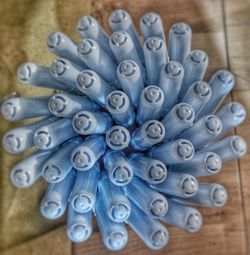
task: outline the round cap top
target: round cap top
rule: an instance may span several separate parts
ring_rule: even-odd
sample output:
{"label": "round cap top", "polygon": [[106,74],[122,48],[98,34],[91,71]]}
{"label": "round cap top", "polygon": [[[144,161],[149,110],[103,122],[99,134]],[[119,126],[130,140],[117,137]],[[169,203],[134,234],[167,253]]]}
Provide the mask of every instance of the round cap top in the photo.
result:
{"label": "round cap top", "polygon": [[150,39],[149,37],[145,43],[146,48],[151,51],[156,51],[160,50],[163,47],[164,43],[163,45],[163,40],[161,38],[157,37],[150,37]]}
{"label": "round cap top", "polygon": [[172,26],[171,30],[176,34],[181,35],[186,34],[191,32],[191,29],[189,25],[185,23],[181,22],[179,23],[177,23]]}
{"label": "round cap top", "polygon": [[189,177],[185,177],[183,181],[181,186],[182,188],[182,190],[186,196],[192,196],[197,193],[198,188],[198,184],[197,180],[193,177],[191,176],[187,176]]}
{"label": "round cap top", "polygon": [[150,206],[150,212],[151,212],[153,216],[157,217],[161,217],[163,216],[167,213],[168,207],[166,200],[165,201],[162,199],[156,199],[151,202],[149,208]]}
{"label": "round cap top", "polygon": [[65,96],[66,95],[61,94],[57,94],[55,95],[50,98],[48,106],[50,111],[54,114],[59,114],[63,112],[66,108],[68,104],[67,100]]}
{"label": "round cap top", "polygon": [[85,213],[89,211],[93,208],[95,202],[92,196],[91,195],[86,193],[87,192],[82,191],[75,195],[73,199],[71,204],[75,211],[79,212],[80,213]]}
{"label": "round cap top", "polygon": [[128,109],[129,105],[129,99],[125,92],[119,91],[112,91],[107,97],[106,102],[107,110],[111,113],[122,113],[126,111]]}
{"label": "round cap top", "polygon": [[5,150],[10,153],[16,153],[21,152],[23,148],[22,143],[22,137],[15,136],[14,131],[13,134],[9,133],[6,134],[3,139],[3,145]]}
{"label": "round cap top", "polygon": [[191,124],[193,123],[195,116],[195,114],[192,106],[188,104],[184,103],[179,103],[174,107],[176,112],[177,117],[182,121],[188,124],[190,123]]}
{"label": "round cap top", "polygon": [[210,115],[205,117],[206,121],[206,124],[205,125],[207,129],[211,134],[216,135],[220,134],[220,133],[222,130],[222,124],[221,120],[216,116],[214,115]]}
{"label": "round cap top", "polygon": [[151,160],[148,167],[148,174],[149,180],[151,184],[157,184],[162,182],[166,179],[167,175],[167,169],[165,165],[165,164],[158,160]]}
{"label": "round cap top", "polygon": [[111,181],[116,185],[121,186],[127,185],[132,180],[133,176],[133,170],[131,166],[126,162],[125,161],[121,161],[116,164],[115,165],[112,171]]}
{"label": "round cap top", "polygon": [[19,188],[24,188],[29,186],[31,180],[28,172],[22,169],[14,169],[11,173],[11,180],[14,185]]}
{"label": "round cap top", "polygon": [[32,63],[25,63],[21,64],[18,68],[17,73],[18,78],[21,82],[25,82],[24,83],[29,81],[29,80],[32,76],[32,74],[36,68],[36,65]]}
{"label": "round cap top", "polygon": [[85,16],[83,17],[79,20],[77,25],[77,29],[79,32],[83,32],[91,28],[92,30],[96,25],[97,27],[97,22],[93,17],[89,16]]}
{"label": "round cap top", "polygon": [[211,96],[212,92],[211,88],[209,84],[203,81],[199,81],[195,83],[194,88],[194,92],[200,97],[198,98],[205,99],[206,99]]}
{"label": "round cap top", "polygon": [[150,120],[146,122],[145,122],[141,128],[144,132],[146,137],[155,143],[157,143],[161,142],[165,135],[165,129],[162,123],[156,120]]}
{"label": "round cap top", "polygon": [[206,169],[210,172],[214,174],[219,172],[220,171],[222,166],[222,162],[220,156],[215,153],[211,152],[208,152],[206,155],[205,159],[205,163]]}
{"label": "round cap top", "polygon": [[242,138],[239,136],[233,136],[231,139],[231,145],[234,152],[241,157],[242,156],[246,153],[247,147],[246,143],[243,138]]}
{"label": "round cap top", "polygon": [[62,40],[62,37],[60,32],[54,32],[50,34],[47,39],[47,46],[52,49],[58,47],[60,44]]}
{"label": "round cap top", "polygon": [[88,226],[82,223],[76,223],[69,227],[68,231],[68,235],[70,239],[74,242],[82,242],[86,240],[89,236],[91,232],[91,231]]}
{"label": "round cap top", "polygon": [[125,149],[129,145],[131,138],[129,131],[124,127],[120,126],[117,125],[110,128],[106,133],[106,142],[109,147],[114,150],[121,150]]}
{"label": "round cap top", "polygon": [[73,127],[75,131],[83,135],[93,134],[95,131],[97,124],[96,120],[93,114],[87,111],[81,111],[76,114],[73,119]]}
{"label": "round cap top", "polygon": [[19,107],[17,102],[14,101],[16,101],[14,97],[13,99],[8,99],[10,100],[5,101],[1,107],[1,111],[4,118],[11,121],[11,120],[15,119],[16,114],[20,107]]}
{"label": "round cap top", "polygon": [[55,183],[60,181],[62,180],[61,171],[57,166],[52,164],[52,165],[50,164],[48,165],[44,168],[43,173],[44,179],[51,183]]}
{"label": "round cap top", "polygon": [[186,226],[186,230],[190,232],[195,232],[199,230],[201,228],[202,224],[202,217],[200,213],[196,210],[191,211],[188,215],[187,215],[185,224]]}
{"label": "round cap top", "polygon": [[143,89],[143,92],[141,94],[142,100],[150,104],[153,104],[162,105],[164,101],[164,94],[162,90],[158,87],[153,85],[150,85]]}
{"label": "round cap top", "polygon": [[127,204],[121,203],[119,203],[117,204],[111,208],[111,212],[110,214],[112,218],[113,221],[118,222],[125,222],[128,218],[130,214],[131,209],[129,205]]}
{"label": "round cap top", "polygon": [[59,217],[62,211],[61,207],[60,207],[59,203],[58,203],[54,201],[47,201],[41,204],[41,211],[43,216],[48,219],[55,219]]}
{"label": "round cap top", "polygon": [[158,250],[163,248],[163,247],[167,245],[169,238],[169,236],[167,230],[164,228],[160,229],[158,229],[152,233],[151,240],[151,245],[152,247],[150,248]]}
{"label": "round cap top", "polygon": [[226,84],[230,84],[234,83],[234,75],[230,72],[227,70],[219,70],[216,74],[218,78],[222,83]]}
{"label": "round cap top", "polygon": [[159,22],[159,15],[153,12],[148,12],[150,13],[146,13],[144,16],[143,14],[142,21],[145,25],[149,27],[153,25],[158,22]]}
{"label": "round cap top", "polygon": [[230,105],[230,109],[234,116],[238,118],[245,118],[246,114],[246,110],[245,109],[240,103],[236,102],[232,102]]}
{"label": "round cap top", "polygon": [[177,153],[180,159],[183,160],[189,160],[193,158],[194,154],[194,148],[192,144],[192,143],[187,140],[183,139],[181,139],[178,141],[177,148]]}
{"label": "round cap top", "polygon": [[48,131],[44,130],[37,130],[39,131],[35,132],[34,137],[34,144],[40,149],[45,149],[45,150],[47,149],[53,144],[51,135],[50,135]]}
{"label": "round cap top", "polygon": [[207,61],[208,58],[206,53],[204,51],[198,50],[193,50],[190,54],[190,59],[195,63],[199,64]]}
{"label": "round cap top", "polygon": [[84,91],[84,90],[89,88],[94,85],[93,84],[95,81],[95,75],[93,71],[89,70],[84,70],[86,71],[83,71],[78,75],[77,80],[77,84],[79,89]]}
{"label": "round cap top", "polygon": [[127,241],[127,234],[123,232],[119,231],[118,231],[111,233],[109,237],[108,238],[108,245],[111,250],[120,250],[126,245]]}
{"label": "round cap top", "polygon": [[116,31],[118,32],[114,32],[111,37],[111,42],[112,44],[117,46],[118,47],[122,46],[123,45],[128,41],[129,35],[129,34],[124,31]]}
{"label": "round cap top", "polygon": [[217,186],[213,188],[211,192],[211,199],[214,205],[218,207],[221,207],[225,205],[227,201],[228,197],[228,195],[226,189],[221,185],[215,185]]}
{"label": "round cap top", "polygon": [[165,66],[165,71],[169,76],[170,77],[177,77],[184,72],[184,70],[181,64],[175,61],[172,61],[168,62]]}
{"label": "round cap top", "polygon": [[[117,24],[122,25],[123,30],[124,29],[129,25],[131,24],[131,20],[130,16],[125,10],[119,9],[114,11],[113,11],[110,16],[109,21],[109,22],[112,26],[112,22],[113,24]],[[119,24],[120,23],[122,24]]]}
{"label": "round cap top", "polygon": [[96,157],[93,151],[88,147],[83,145],[81,146],[80,146],[74,150],[73,151],[71,155],[71,161],[73,165],[77,170],[81,170],[83,171],[88,170],[93,166],[96,161]]}
{"label": "round cap top", "polygon": [[78,53],[81,55],[87,55],[91,53],[95,47],[95,45],[94,40],[88,38],[86,39],[81,40],[81,41],[78,45],[77,50],[78,48]]}
{"label": "round cap top", "polygon": [[52,64],[51,67],[51,71],[52,75],[57,76],[63,75],[66,71],[68,68],[68,66],[64,60],[60,59],[59,60],[55,60]]}
{"label": "round cap top", "polygon": [[126,60],[122,62],[121,62],[118,67],[118,69],[119,73],[125,76],[131,76],[135,73],[138,68],[138,66],[134,61],[130,60]]}

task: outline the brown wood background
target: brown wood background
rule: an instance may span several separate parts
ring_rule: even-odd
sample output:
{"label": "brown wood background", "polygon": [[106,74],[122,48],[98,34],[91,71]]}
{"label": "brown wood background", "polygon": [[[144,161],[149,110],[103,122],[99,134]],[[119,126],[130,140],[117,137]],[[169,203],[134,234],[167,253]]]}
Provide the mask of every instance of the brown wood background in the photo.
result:
{"label": "brown wood background", "polygon": [[[236,75],[236,87],[226,101],[238,101],[245,105],[250,114],[250,0],[126,0],[102,0],[98,1],[84,0],[34,0],[10,0],[0,2],[0,57],[1,97],[14,90],[26,95],[40,94],[41,90],[33,89],[24,89],[14,77],[18,65],[28,59],[35,62],[48,65],[54,57],[47,52],[44,42],[47,34],[53,31],[60,30],[77,39],[75,28],[76,21],[83,15],[90,14],[94,16],[108,29],[107,22],[109,13],[116,8],[123,8],[130,12],[138,29],[139,18],[142,14],[149,11],[156,11],[162,16],[166,32],[174,22],[183,21],[189,23],[193,30],[193,48],[199,48],[204,50],[208,53],[210,60],[207,78],[217,69],[224,68],[231,70]],[[135,234],[129,229],[129,241],[127,247],[116,254],[169,254],[180,255],[194,254],[233,255],[250,254],[250,154],[248,153],[243,159],[225,164],[220,174],[204,180],[211,182],[217,182],[226,186],[229,192],[229,201],[223,209],[202,209],[204,220],[204,226],[197,234],[186,233],[176,228],[169,227],[170,237],[170,243],[163,251],[153,252],[145,247]],[[48,254],[59,255],[84,254],[90,255],[99,254],[110,254],[102,244],[100,235],[96,226],[90,239],[83,244],[73,245],[67,240],[62,220],[54,223],[43,220],[37,209],[44,188],[44,183],[40,182],[28,190],[18,190],[12,187],[8,180],[9,170],[23,155],[18,158],[7,155],[1,151],[0,157],[2,165],[1,178],[1,220],[0,253],[7,255],[16,254]],[[231,132],[243,136],[249,145],[250,139],[250,121],[248,116],[246,121],[239,127]],[[14,125],[1,121],[1,134]]]}

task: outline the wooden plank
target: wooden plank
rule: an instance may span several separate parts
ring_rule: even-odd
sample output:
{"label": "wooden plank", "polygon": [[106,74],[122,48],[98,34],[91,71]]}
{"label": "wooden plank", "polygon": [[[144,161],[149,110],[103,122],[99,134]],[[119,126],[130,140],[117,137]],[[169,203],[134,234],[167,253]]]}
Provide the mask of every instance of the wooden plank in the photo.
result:
{"label": "wooden plank", "polygon": [[[240,171],[241,179],[241,188],[243,197],[244,207],[244,211],[246,220],[245,224],[246,224],[247,235],[248,245],[248,251],[250,251],[250,185],[249,187],[250,179],[250,151],[248,147],[248,151],[246,155],[246,156],[239,160]],[[234,100],[239,102],[243,104],[246,108],[248,113],[247,117],[243,124],[236,128],[236,134],[242,136],[245,140],[249,147],[250,141],[250,121],[249,117],[250,109],[250,104],[249,100],[250,96],[250,90],[246,91],[234,91],[233,96]]]}
{"label": "wooden plank", "polygon": [[249,27],[250,23],[250,0],[242,0],[236,1],[230,0],[225,2],[226,23],[227,31],[229,61],[230,69],[235,73],[236,77],[236,90],[246,90],[250,89],[250,80],[249,76],[250,70],[250,31]]}
{"label": "wooden plank", "polygon": [[[169,1],[158,0],[153,2],[142,0],[128,2],[120,1],[102,0],[104,1],[93,1],[91,13],[108,29],[107,24],[108,17],[111,11],[118,8],[125,8],[131,15],[135,22],[137,29],[140,16],[149,11],[156,11],[163,17],[164,26],[167,31],[172,24],[179,21],[184,21],[189,23],[193,30],[193,48],[199,48],[205,50],[208,54],[210,58],[210,63],[206,78],[214,71],[220,68],[227,68],[227,56],[222,5],[220,0],[207,1],[197,0],[187,1],[183,0]],[[169,226],[170,238],[170,242],[168,247],[157,253],[160,254],[207,254],[246,254],[245,231],[242,203],[240,181],[237,162],[231,162],[224,165],[220,174],[210,178],[201,178],[202,181],[222,183],[228,189],[229,195],[229,200],[225,208],[219,209],[200,209],[204,217],[204,225],[200,232],[196,234],[189,234],[175,228]],[[73,254],[110,254],[102,244],[100,234],[95,226],[95,231],[86,243],[73,245]],[[152,251],[145,247],[141,240],[129,229],[129,242],[125,249],[118,254],[152,254]],[[231,101],[230,96],[226,101]]]}
{"label": "wooden plank", "polygon": [[[227,34],[228,48],[229,62],[230,68],[234,73],[236,77],[236,88],[232,94],[233,100],[241,102],[246,108],[248,112],[248,116],[246,120],[243,124],[236,128],[236,134],[241,135],[249,145],[250,137],[250,129],[249,114],[250,106],[249,102],[250,90],[250,81],[249,77],[250,69],[250,31],[249,27],[250,21],[250,0],[240,0],[238,1],[228,0],[224,2]],[[250,191],[249,186],[250,178],[249,171],[250,155],[248,152],[247,155],[238,162],[240,171],[241,185],[241,190],[243,199],[244,211],[248,249],[248,254],[250,251]]]}

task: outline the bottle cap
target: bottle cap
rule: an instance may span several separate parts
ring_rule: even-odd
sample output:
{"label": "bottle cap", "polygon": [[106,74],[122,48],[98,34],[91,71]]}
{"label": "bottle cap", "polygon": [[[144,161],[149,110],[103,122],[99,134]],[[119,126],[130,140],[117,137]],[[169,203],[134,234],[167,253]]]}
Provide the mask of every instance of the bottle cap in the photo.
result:
{"label": "bottle cap", "polygon": [[109,147],[114,150],[122,150],[126,148],[129,144],[131,139],[129,131],[125,128],[121,126],[112,126],[106,133],[106,142]]}
{"label": "bottle cap", "polygon": [[62,113],[66,108],[67,106],[67,101],[66,97],[62,94],[57,94],[55,95],[50,98],[48,106],[50,111],[52,112],[50,113],[56,114],[54,115]]}
{"label": "bottle cap", "polygon": [[194,148],[191,142],[187,141],[189,140],[180,139],[179,143],[178,141],[177,150],[177,154],[181,160],[188,160],[192,158],[193,158],[194,154]]}
{"label": "bottle cap", "polygon": [[61,181],[62,176],[61,175],[61,171],[56,165],[50,164],[49,165],[45,165],[47,166],[43,169],[43,176],[45,180],[51,183],[55,183]]}
{"label": "bottle cap", "polygon": [[113,113],[117,114],[120,113],[125,113],[129,106],[129,99],[125,92],[119,91],[113,91],[107,96],[106,103],[107,110],[112,114]]}
{"label": "bottle cap", "polygon": [[52,49],[57,48],[63,40],[62,35],[64,35],[60,32],[54,32],[50,34],[47,39],[47,46]]}
{"label": "bottle cap", "polygon": [[199,230],[201,228],[202,224],[202,217],[200,213],[196,210],[195,211],[188,213],[188,216],[187,214],[185,222],[186,228],[186,230],[190,232],[195,232]]}
{"label": "bottle cap", "polygon": [[123,186],[128,184],[132,180],[133,176],[133,170],[131,166],[126,162],[125,161],[121,161],[117,163],[112,170],[111,177],[110,175],[110,179],[115,185],[119,186]]}
{"label": "bottle cap", "polygon": [[164,216],[167,212],[168,208],[167,202],[162,199],[156,199],[152,201],[149,206],[150,208],[151,213],[156,217],[160,217]]}
{"label": "bottle cap", "polygon": [[111,250],[120,250],[126,245],[127,241],[127,235],[125,235],[125,233],[118,231],[114,232],[112,232],[109,237],[108,240],[108,244]]}
{"label": "bottle cap", "polygon": [[158,37],[151,37],[147,39],[145,43],[146,48],[150,51],[156,51],[160,50],[163,46],[164,44],[162,39]]}
{"label": "bottle cap", "polygon": [[130,214],[131,209],[127,204],[121,203],[117,203],[116,205],[111,208],[111,212],[110,214],[112,218],[113,221],[118,222],[125,222],[129,216]]}
{"label": "bottle cap", "polygon": [[178,103],[180,104],[176,105],[175,109],[177,117],[182,121],[188,124],[188,123],[192,124],[194,120],[195,117],[195,113],[193,107],[191,105],[184,103]]}
{"label": "bottle cap", "polygon": [[93,208],[95,201],[91,195],[86,193],[87,192],[78,192],[74,197],[71,203],[71,204],[75,211],[79,212],[80,213],[85,213],[89,211]]}
{"label": "bottle cap", "polygon": [[13,133],[7,133],[3,138],[3,146],[6,151],[10,153],[17,153],[21,151],[22,147],[22,138],[21,138],[17,136]]}
{"label": "bottle cap", "polygon": [[206,121],[206,125],[205,123],[207,129],[211,134],[215,135],[219,134],[222,130],[222,124],[221,120],[216,116],[214,115],[210,115],[205,117]]}
{"label": "bottle cap", "polygon": [[76,223],[69,227],[69,228],[67,232],[69,237],[71,241],[76,242],[82,242],[88,239],[88,238],[91,233],[91,231],[88,226],[82,223]]}
{"label": "bottle cap", "polygon": [[163,248],[163,247],[167,245],[169,238],[168,232],[167,231],[163,229],[160,229],[152,233],[151,237],[152,247],[150,248],[156,249],[158,250]]}
{"label": "bottle cap", "polygon": [[86,89],[90,88],[94,84],[95,80],[95,76],[93,71],[89,70],[85,70],[83,71],[78,75],[77,80],[77,84],[79,88],[83,90]]}
{"label": "bottle cap", "polygon": [[141,101],[143,100],[144,102],[149,104],[152,105],[162,105],[164,101],[164,96],[163,92],[159,87],[152,85],[150,85],[143,89],[142,93],[141,94]]}
{"label": "bottle cap", "polygon": [[169,76],[170,77],[178,77],[182,72],[183,74],[184,70],[181,64],[175,61],[172,61],[168,62],[165,66],[165,71]]}
{"label": "bottle cap", "polygon": [[164,163],[160,161],[156,160],[151,160],[148,167],[148,176],[151,182],[151,184],[157,184],[162,182],[166,179],[167,175],[167,169]]}
{"label": "bottle cap", "polygon": [[93,51],[95,47],[94,46],[94,41],[92,39],[86,38],[88,39],[82,39],[78,45],[77,50],[78,48],[78,52],[81,56],[85,56],[88,55]]}
{"label": "bottle cap", "polygon": [[82,112],[78,112],[74,117],[72,123],[73,121],[73,127],[75,131],[83,135],[86,135],[93,134],[96,129],[97,125],[97,123],[95,118],[92,113],[91,113],[87,111],[80,111]]}
{"label": "bottle cap", "polygon": [[171,29],[174,33],[178,35],[182,35],[188,33],[192,32],[191,31],[191,29],[189,25],[185,23],[181,22],[179,23],[177,23],[172,26]]}
{"label": "bottle cap", "polygon": [[55,201],[46,201],[41,204],[41,212],[44,217],[48,219],[55,219],[59,217],[62,211],[62,210],[59,204]]}
{"label": "bottle cap", "polygon": [[195,83],[194,89],[195,93],[200,97],[198,98],[204,99],[208,98],[212,93],[212,92],[211,88],[209,84],[203,81],[199,81]]}
{"label": "bottle cap", "polygon": [[73,150],[73,151],[71,155],[71,161],[74,167],[78,170],[79,170],[83,171],[88,170],[93,166],[96,161],[96,157],[94,153],[91,149],[86,146],[81,146]]}
{"label": "bottle cap", "polygon": [[34,138],[34,143],[39,149],[43,149],[45,150],[49,148],[52,144],[52,138],[48,131],[44,129],[45,130],[40,130],[37,132],[35,132],[34,136],[33,140]]}
{"label": "bottle cap", "polygon": [[150,13],[146,13],[144,16],[143,14],[142,21],[146,26],[150,27],[159,21],[159,17],[158,17],[159,15],[155,13],[151,12],[148,12]]}
{"label": "bottle cap", "polygon": [[131,60],[125,60],[119,64],[118,69],[119,73],[124,76],[131,76],[136,72],[137,66],[135,62]]}
{"label": "bottle cap", "polygon": [[234,83],[234,75],[230,72],[226,70],[220,70],[217,72],[217,76],[219,80],[223,83],[228,84]]}
{"label": "bottle cap", "polygon": [[222,162],[220,156],[215,153],[211,152],[208,152],[205,157],[205,158],[204,162],[207,170],[213,174],[217,173],[221,170],[222,164]]}
{"label": "bottle cap", "polygon": [[55,60],[52,64],[51,67],[51,71],[52,75],[56,77],[60,76],[64,74],[68,68],[68,67],[67,63],[63,60],[61,59],[57,59],[59,60]]}
{"label": "bottle cap", "polygon": [[231,145],[234,152],[240,157],[244,155],[245,155],[246,151],[247,151],[247,147],[246,143],[243,138],[242,138],[239,136],[233,136],[231,140]]}
{"label": "bottle cap", "polygon": [[161,142],[165,135],[165,129],[162,123],[156,120],[150,120],[146,122],[145,122],[142,127],[141,127],[144,132],[145,135],[147,139],[149,139],[155,143],[155,144]]}
{"label": "bottle cap", "polygon": [[13,169],[13,171],[11,173],[11,180],[14,185],[19,188],[24,188],[28,187],[31,180],[29,173],[23,169],[19,169],[21,168],[17,169]]}
{"label": "bottle cap", "polygon": [[92,29],[93,30],[96,25],[97,27],[97,22],[93,17],[89,16],[85,16],[83,17],[78,21],[77,26],[77,30],[80,32],[84,32],[90,29]]}
{"label": "bottle cap", "polygon": [[199,64],[200,64],[207,61],[207,57],[208,58],[206,53],[204,51],[198,50],[193,50],[190,54],[190,58],[194,63]]}
{"label": "bottle cap", "polygon": [[127,43],[129,39],[128,37],[129,37],[128,33],[127,33],[124,31],[118,31],[116,32],[115,32],[112,34],[110,42],[117,47],[119,47]]}
{"label": "bottle cap", "polygon": [[181,188],[185,195],[189,196],[193,196],[197,193],[198,187],[198,183],[196,179],[194,177],[190,176],[189,177],[185,177],[183,181],[182,182]]}
{"label": "bottle cap", "polygon": [[217,185],[212,189],[211,194],[211,199],[213,204],[217,207],[221,207],[225,205],[227,201],[228,197],[228,195],[226,189],[221,185]]}

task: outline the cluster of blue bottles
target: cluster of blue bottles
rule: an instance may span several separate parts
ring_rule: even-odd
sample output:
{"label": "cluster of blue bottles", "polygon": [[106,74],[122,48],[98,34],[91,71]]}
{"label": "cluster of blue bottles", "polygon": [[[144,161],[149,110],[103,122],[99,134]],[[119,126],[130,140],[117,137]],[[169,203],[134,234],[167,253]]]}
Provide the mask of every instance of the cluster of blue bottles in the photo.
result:
{"label": "cluster of blue bottles", "polygon": [[233,88],[235,80],[233,74],[226,70],[217,70],[208,82],[203,80],[209,61],[206,53],[201,50],[191,49],[192,30],[186,23],[176,23],[169,29],[169,34],[165,35],[161,17],[156,13],[147,13],[140,19],[140,27],[144,43],[141,42],[130,15],[124,10],[116,10],[109,16],[109,24],[113,33],[110,37],[98,23],[94,17],[85,16],[78,21],[77,29],[82,39],[76,42],[61,32],[51,33],[47,39],[47,48],[58,57],[49,67],[39,65],[32,63],[23,63],[18,70],[18,78],[24,84],[48,88],[58,91],[50,96],[8,98],[2,105],[1,109],[3,117],[10,121],[18,121],[36,117],[36,122],[8,131],[3,138],[3,145],[6,151],[13,154],[20,153],[32,147],[36,149],[33,153],[13,167],[11,174],[11,181],[17,188],[28,188],[41,178],[48,182],[48,188],[41,201],[40,208],[41,213],[47,220],[54,220],[67,213],[67,236],[75,243],[83,242],[89,238],[93,229],[93,217],[96,217],[104,245],[110,250],[115,251],[123,249],[128,241],[127,223],[147,246],[156,251],[166,246],[169,240],[167,225],[170,224],[189,232],[197,232],[202,225],[202,214],[191,205],[209,207],[220,207],[225,205],[228,197],[226,188],[217,183],[201,183],[198,177],[214,175],[220,171],[224,162],[242,157],[246,153],[247,145],[241,136],[228,136],[221,139],[222,135],[243,122],[246,116],[245,108],[239,103],[233,101],[220,108],[220,104]]}

